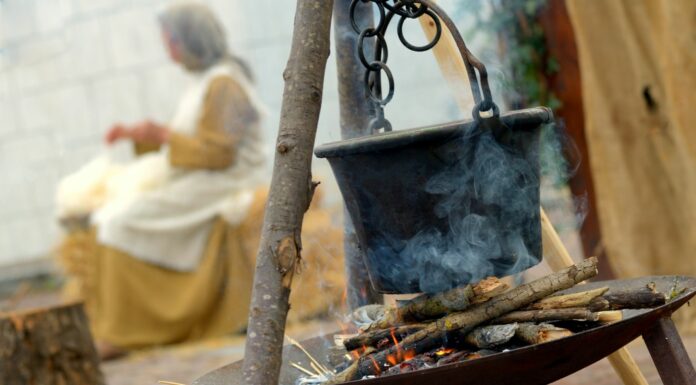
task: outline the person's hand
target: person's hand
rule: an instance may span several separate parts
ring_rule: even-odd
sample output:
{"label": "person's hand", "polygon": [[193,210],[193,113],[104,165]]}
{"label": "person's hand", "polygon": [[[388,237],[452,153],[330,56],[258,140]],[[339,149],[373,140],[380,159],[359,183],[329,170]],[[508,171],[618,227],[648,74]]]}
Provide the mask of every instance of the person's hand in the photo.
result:
{"label": "person's hand", "polygon": [[121,123],[117,123],[111,127],[105,136],[105,140],[108,145],[113,145],[116,141],[130,137],[130,129]]}
{"label": "person's hand", "polygon": [[163,144],[168,141],[169,131],[166,127],[148,120],[135,124],[130,131],[130,137],[136,142]]}
{"label": "person's hand", "polygon": [[105,136],[105,141],[110,145],[121,139],[130,139],[135,142],[146,143],[164,144],[168,141],[169,131],[166,127],[148,120],[146,120],[130,126],[130,127],[119,123],[112,126]]}

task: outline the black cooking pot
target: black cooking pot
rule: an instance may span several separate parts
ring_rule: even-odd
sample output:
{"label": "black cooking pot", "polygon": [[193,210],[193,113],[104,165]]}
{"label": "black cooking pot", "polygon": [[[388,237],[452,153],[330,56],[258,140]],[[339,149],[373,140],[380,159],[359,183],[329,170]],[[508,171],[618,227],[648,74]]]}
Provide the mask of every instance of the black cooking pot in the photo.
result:
{"label": "black cooking pot", "polygon": [[436,292],[490,275],[504,276],[525,270],[542,260],[541,247],[539,199],[538,142],[541,125],[553,121],[552,112],[546,108],[532,108],[501,115],[500,121],[509,131],[497,139],[493,132],[472,120],[450,123],[445,125],[389,132],[322,145],[314,151],[317,156],[329,160],[357,234],[373,286],[382,293]]}
{"label": "black cooking pot", "polygon": [[[419,0],[414,3],[398,2],[391,7],[384,1],[373,1],[380,9],[379,30],[367,29],[360,32],[360,42],[367,36],[384,36],[390,20],[400,15],[399,29],[405,19],[428,15],[437,26],[436,38],[426,46],[411,49],[424,50],[435,45],[440,34],[440,23],[444,23],[452,33],[467,70],[475,104],[472,120],[392,132],[381,111],[393,94],[393,80],[386,66],[386,48],[382,39],[377,39],[374,60],[368,63],[361,48],[357,52],[367,69],[366,76],[369,97],[376,103],[378,115],[369,128],[383,127],[387,132],[323,145],[314,150],[317,156],[329,160],[355,228],[372,284],[378,291],[388,293],[438,292],[492,275],[503,276],[523,271],[542,259],[540,220],[538,150],[540,126],[553,121],[551,110],[541,107],[517,111],[501,115],[492,99],[485,66],[469,51],[451,19],[431,0]],[[389,95],[382,100],[379,73],[383,69],[390,80]]]}

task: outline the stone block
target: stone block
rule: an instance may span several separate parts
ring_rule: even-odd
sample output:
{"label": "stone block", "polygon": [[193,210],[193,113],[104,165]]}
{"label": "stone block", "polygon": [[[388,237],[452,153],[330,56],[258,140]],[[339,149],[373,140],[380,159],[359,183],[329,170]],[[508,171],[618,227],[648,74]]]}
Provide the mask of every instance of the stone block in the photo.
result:
{"label": "stone block", "polygon": [[107,38],[110,49],[110,57],[115,68],[122,68],[143,65],[147,63],[162,62],[166,60],[166,54],[157,20],[155,7],[151,8],[136,8],[120,11],[108,17],[107,24]]}
{"label": "stone block", "polygon": [[87,88],[84,84],[74,83],[27,97],[21,98],[19,109],[23,131],[54,130],[62,135],[78,134],[88,132],[93,129],[93,111],[94,107],[89,96]]}
{"label": "stone block", "polygon": [[66,26],[64,34],[67,43],[66,54],[69,57],[71,66],[71,78],[76,79],[81,79],[87,77],[99,76],[102,73],[111,68],[112,59],[110,56],[110,52],[107,48],[106,26],[104,24],[104,18],[96,18],[74,23]]}
{"label": "stone block", "polygon": [[41,34],[52,33],[59,33],[61,29],[65,27],[70,18],[73,14],[74,10],[72,1],[67,0],[52,0],[48,1],[40,1],[35,8],[36,14],[35,19],[37,32]]}
{"label": "stone block", "polygon": [[4,0],[0,9],[0,47],[12,43],[21,39],[25,39],[32,35],[36,29],[36,15],[35,10],[38,4],[33,0]]}
{"label": "stone block", "polygon": [[169,122],[175,112],[182,94],[191,81],[191,77],[186,73],[182,67],[172,63],[164,63],[157,66],[152,67],[142,73],[142,83],[144,99],[144,115],[140,118],[149,118],[163,122]]}
{"label": "stone block", "polygon": [[92,101],[96,109],[96,119],[95,130],[104,132],[116,122],[130,123],[141,120],[145,118],[143,106],[144,96],[143,86],[138,76],[133,73],[122,73],[105,78],[101,78],[94,83]]}

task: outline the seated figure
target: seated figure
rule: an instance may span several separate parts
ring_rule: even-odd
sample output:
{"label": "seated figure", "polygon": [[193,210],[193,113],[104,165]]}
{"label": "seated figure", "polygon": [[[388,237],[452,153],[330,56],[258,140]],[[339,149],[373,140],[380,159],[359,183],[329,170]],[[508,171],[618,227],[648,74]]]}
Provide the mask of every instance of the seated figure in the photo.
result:
{"label": "seated figure", "polygon": [[[84,302],[100,353],[107,358],[130,349],[222,335],[243,330],[246,324],[266,194],[264,183],[266,155],[263,149],[260,124],[262,107],[254,93],[251,70],[243,61],[229,54],[223,30],[210,10],[201,5],[180,3],[167,9],[160,18],[163,35],[171,59],[191,73],[194,82],[182,97],[173,119],[166,125],[147,120],[133,125],[116,124],[105,137],[108,143],[124,140],[132,141],[139,157],[131,163],[120,166],[100,157],[62,182],[58,194],[60,219],[67,231],[58,248],[58,256],[69,276],[65,295]],[[339,301],[344,289],[342,259],[342,231],[333,221],[336,216],[314,203],[305,217],[303,236],[303,273],[297,278],[291,299],[291,320],[323,313]]]}

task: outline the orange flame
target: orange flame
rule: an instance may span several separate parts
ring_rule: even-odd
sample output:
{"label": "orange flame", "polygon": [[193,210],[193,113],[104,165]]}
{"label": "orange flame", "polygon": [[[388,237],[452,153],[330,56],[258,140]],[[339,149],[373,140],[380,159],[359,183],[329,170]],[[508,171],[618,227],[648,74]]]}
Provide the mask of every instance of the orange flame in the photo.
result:
{"label": "orange flame", "polygon": [[393,359],[397,362],[399,362],[403,361],[403,353],[400,345],[395,335],[395,330],[393,327],[390,331],[390,334],[393,342],[396,349],[396,355]]}
{"label": "orange flame", "polygon": [[341,300],[341,304],[343,309],[347,309],[347,300],[348,292],[347,287],[344,289],[342,293]]}
{"label": "orange flame", "polygon": [[367,356],[369,357],[372,362],[373,366],[375,370],[375,372],[378,376],[381,372],[381,370],[379,366],[379,365],[372,355]]}

